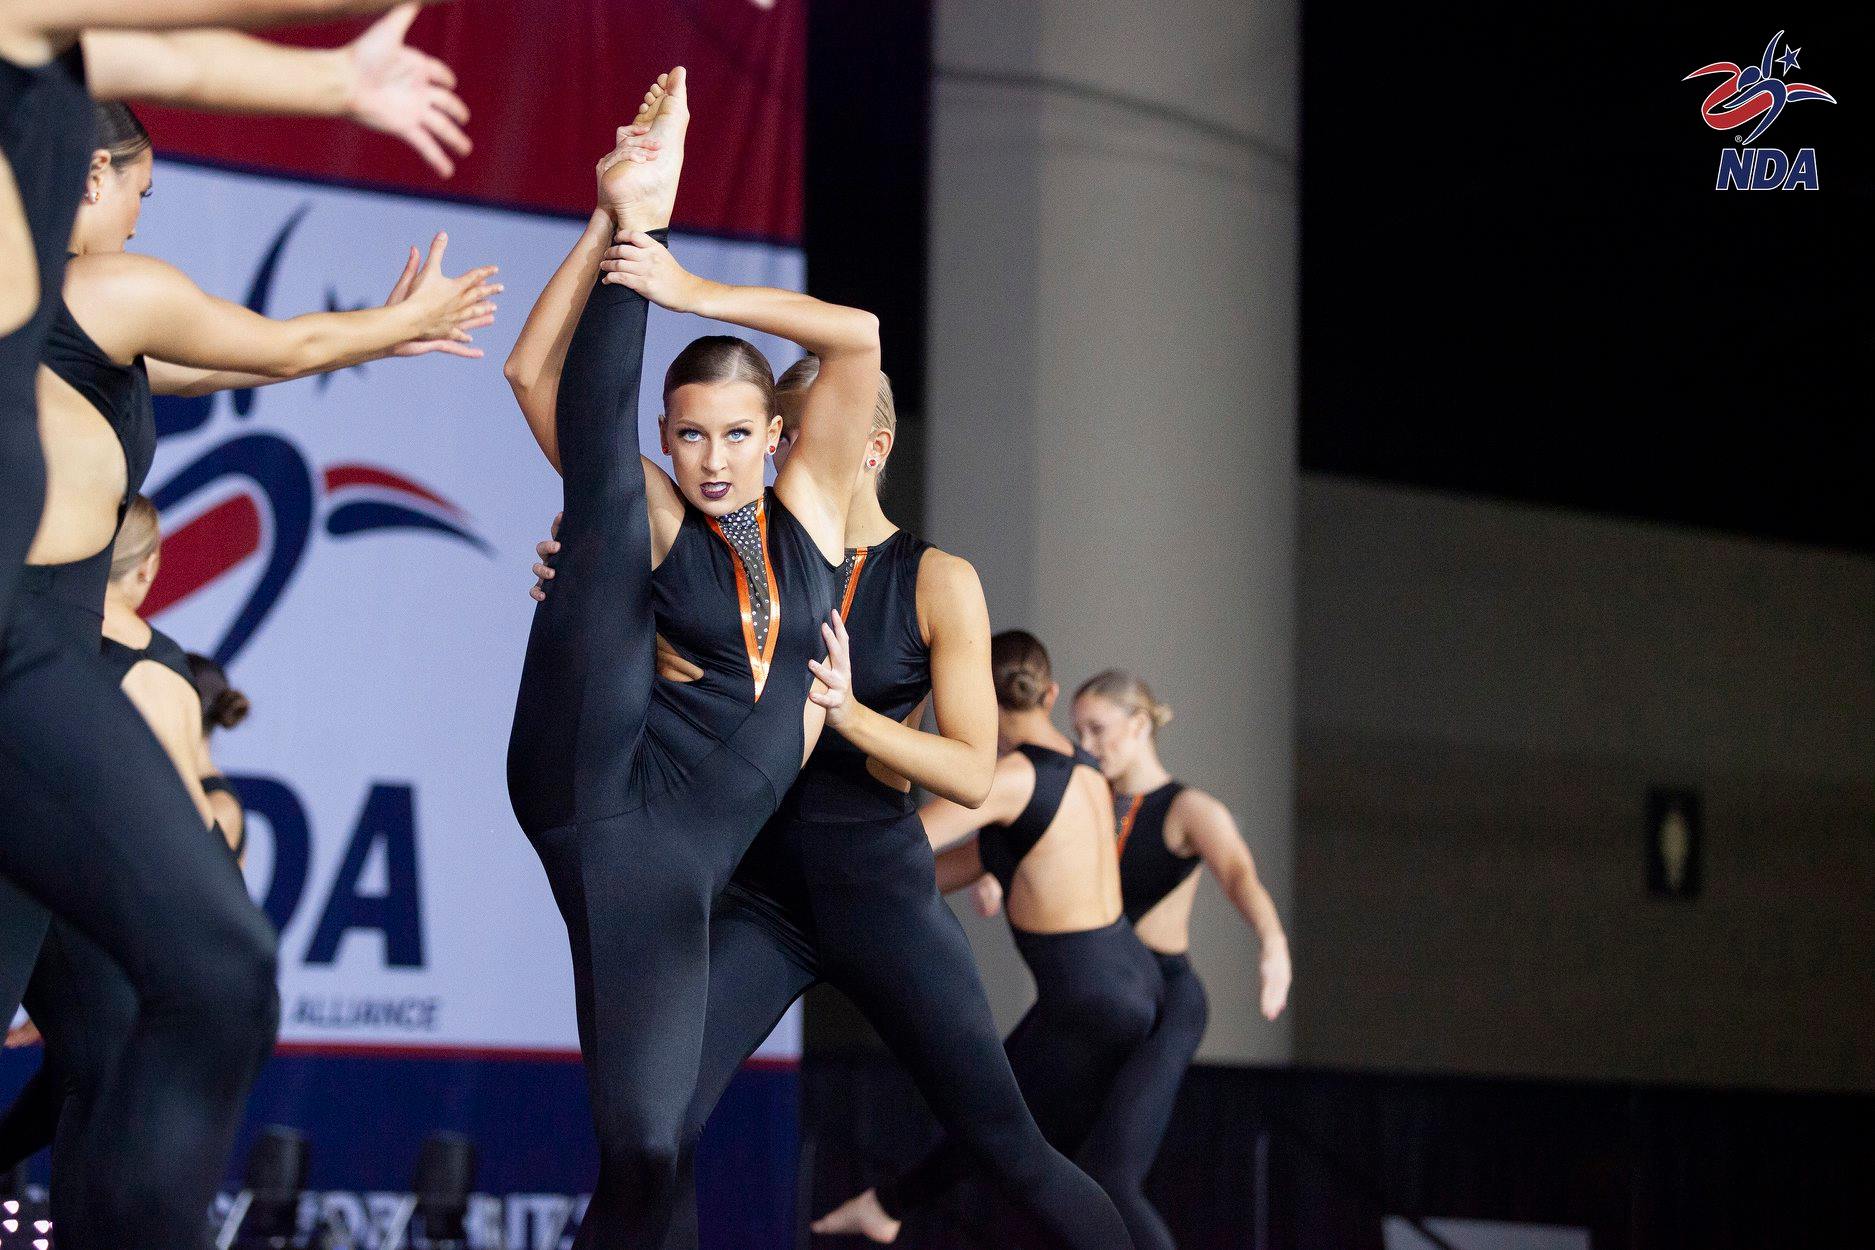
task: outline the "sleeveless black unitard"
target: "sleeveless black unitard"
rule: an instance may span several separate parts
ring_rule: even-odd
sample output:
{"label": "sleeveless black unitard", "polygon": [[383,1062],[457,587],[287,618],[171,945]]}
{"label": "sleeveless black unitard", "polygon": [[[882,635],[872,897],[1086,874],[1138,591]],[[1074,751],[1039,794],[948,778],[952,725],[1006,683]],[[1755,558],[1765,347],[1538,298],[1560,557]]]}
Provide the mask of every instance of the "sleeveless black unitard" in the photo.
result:
{"label": "sleeveless black unitard", "polygon": [[[693,1250],[699,1244],[692,1154],[704,1123],[737,1071],[796,999],[823,980],[853,1000],[906,1068],[946,1132],[974,1154],[1009,1199],[1029,1212],[1054,1246],[1091,1250],[1119,1245],[1120,1221],[1102,1190],[1049,1145],[1027,1108],[1006,1057],[963,929],[936,890],[932,851],[909,794],[884,784],[868,773],[866,757],[841,735],[825,732],[777,814],[759,832],[718,907],[711,926],[709,1008],[697,1088],[686,1122],[683,1177],[686,1192],[665,1250]],[[872,548],[849,550],[842,610],[852,642],[855,699],[878,713],[903,722],[930,694],[930,657],[918,620],[916,583],[928,544],[902,530]]]}
{"label": "sleeveless black unitard", "polygon": [[[1126,1221],[1137,1250],[1174,1250],[1175,1243],[1161,1216],[1145,1194],[1145,1183],[1173,1113],[1177,1093],[1202,1041],[1208,1022],[1208,998],[1186,954],[1152,952],[1166,987],[1159,1016],[1150,1034],[1135,1048],[1120,1071],[1080,1157],[1113,1198]],[[1165,842],[1165,823],[1174,800],[1186,787],[1172,780],[1144,796],[1116,796],[1116,826],[1119,838],[1122,888],[1127,918],[1138,921],[1200,868],[1200,859],[1173,852]]]}
{"label": "sleeveless black unitard", "polygon": [[[1148,1035],[1157,1014],[1161,992],[1158,969],[1124,917],[1097,929],[1058,933],[1032,933],[1010,925],[1018,950],[1036,982],[1037,1000],[1004,1043],[1008,1059],[1026,1101],[1052,1147],[1075,1156],[1094,1127],[1109,1086],[1131,1051]],[[1053,825],[1076,767],[1093,767],[1092,758],[1077,750],[1072,756],[1027,743],[1018,748],[1035,766],[1035,786],[1025,810],[1010,824],[987,826],[977,838],[984,867],[1009,888],[1023,859]],[[909,1171],[878,1189],[882,1204],[898,1219],[929,1206],[972,1170],[975,1162],[961,1142],[948,1138]],[[1126,1245],[1121,1235],[1113,1235],[1109,1244]]]}
{"label": "sleeveless black unitard", "polygon": [[[136,993],[123,973],[97,946],[64,922],[54,922],[41,948],[23,1001],[31,1017],[49,1037],[46,1059],[0,1118],[0,1173],[5,1173],[45,1147],[54,1146],[54,1184],[62,1183],[75,1164],[66,1154],[120,1048],[134,1027],[137,1005]],[[109,672],[121,684],[137,664],[149,659],[194,685],[185,650],[164,632],[152,628],[150,642],[137,649],[107,637],[102,640],[102,655]],[[57,1138],[61,1123],[65,1123],[66,1149],[61,1151]],[[226,843],[217,825],[208,835]],[[242,848],[230,851],[238,864]]]}
{"label": "sleeveless black unitard", "polygon": [[[82,561],[22,568],[0,658],[0,796],[10,815],[0,835],[0,871],[126,977],[136,1002],[128,1034],[91,1067],[102,1074],[84,1114],[59,1134],[54,1214],[63,1246],[199,1250],[203,1212],[215,1191],[249,1086],[271,1046],[278,1020],[274,934],[231,860],[201,819],[175,769],[100,655],[103,601],[112,553],[108,545]],[[118,518],[147,473],[154,450],[154,420],[142,364],[118,365],[103,354],[59,300],[45,350],[47,367],[88,398],[117,436],[125,460],[126,486]],[[106,1041],[108,1030],[75,1029],[54,1006],[40,1023],[52,1053]],[[80,967],[70,983],[87,989],[100,983]],[[24,970],[9,966],[6,977],[16,984]]]}
{"label": "sleeveless black unitard", "polygon": [[[0,336],[0,627],[5,623],[18,575],[39,522],[44,499],[44,463],[38,435],[35,378],[63,279],[66,254],[93,144],[94,115],[85,80],[82,50],[77,45],[41,67],[25,68],[0,58],[0,149],[10,167],[32,241],[40,299],[36,310],[20,328]],[[7,275],[10,282],[21,280],[22,275]]]}
{"label": "sleeveless black unitard", "polygon": [[1183,883],[1201,866],[1198,857],[1173,853],[1164,839],[1165,820],[1175,799],[1186,787],[1174,779],[1144,795],[1115,797],[1116,835],[1118,839],[1124,914],[1135,924]]}
{"label": "sleeveless black unitard", "polygon": [[[835,604],[838,571],[772,492],[750,519],[765,558],[748,562],[732,545],[732,537],[689,508],[670,551],[654,572],[636,413],[648,304],[626,287],[597,281],[569,346],[557,400],[557,430],[564,482],[564,509],[554,590],[535,612],[510,741],[508,775],[512,807],[545,866],[572,948],[579,1029],[600,1152],[601,1174],[576,1242],[579,1249],[659,1245],[678,1198],[678,1152],[701,1049],[707,1001],[710,909],[740,858],[800,771],[809,659],[824,655],[818,630]],[[655,675],[655,639],[658,634],[704,672],[696,682],[679,683]],[[770,595],[765,637],[757,636],[756,598]]]}
{"label": "sleeveless black unitard", "polygon": [[[0,58],[0,150],[10,168],[31,242],[39,301],[18,329],[0,335],[0,657],[4,657],[5,635],[19,576],[41,517],[45,493],[45,467],[37,426],[36,377],[53,314],[62,284],[68,246],[93,144],[94,114],[86,85],[81,48],[75,45],[43,66],[27,68]],[[0,879],[0,1007],[9,1017],[18,1004],[46,924],[46,913],[7,880]]]}
{"label": "sleeveless black unitard", "polygon": [[101,652],[107,667],[121,683],[138,664],[145,661],[156,663],[178,675],[194,689],[193,673],[188,661],[186,651],[172,637],[152,627],[150,640],[143,648],[135,648],[107,637],[103,639]]}

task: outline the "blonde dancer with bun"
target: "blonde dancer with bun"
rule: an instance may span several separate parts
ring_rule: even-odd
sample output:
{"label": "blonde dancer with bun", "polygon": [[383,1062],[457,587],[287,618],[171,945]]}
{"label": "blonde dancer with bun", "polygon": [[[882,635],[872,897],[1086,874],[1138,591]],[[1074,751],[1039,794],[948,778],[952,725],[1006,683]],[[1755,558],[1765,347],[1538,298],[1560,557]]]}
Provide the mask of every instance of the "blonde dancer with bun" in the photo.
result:
{"label": "blonde dancer with bun", "polygon": [[1125,916],[1159,963],[1166,991],[1157,1025],[1121,1072],[1080,1159],[1118,1205],[1139,1250],[1171,1250],[1175,1242],[1145,1195],[1143,1185],[1170,1119],[1176,1093],[1203,1037],[1209,1013],[1205,991],[1189,961],[1190,921],[1201,868],[1208,868],[1261,942],[1259,1007],[1273,1021],[1285,1007],[1291,980],[1290,952],[1282,923],[1229,810],[1213,796],[1175,780],[1159,759],[1156,738],[1172,719],[1172,709],[1157,700],[1142,679],[1111,669],[1085,682],[1076,693],[1072,715],[1077,738],[1113,786]]}

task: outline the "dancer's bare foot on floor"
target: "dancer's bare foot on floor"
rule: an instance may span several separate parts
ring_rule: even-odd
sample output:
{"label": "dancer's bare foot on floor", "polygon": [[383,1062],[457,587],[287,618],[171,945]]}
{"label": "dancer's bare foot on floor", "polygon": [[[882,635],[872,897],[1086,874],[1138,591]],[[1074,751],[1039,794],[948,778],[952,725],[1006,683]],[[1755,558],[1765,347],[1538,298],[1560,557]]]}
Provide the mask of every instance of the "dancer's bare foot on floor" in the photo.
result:
{"label": "dancer's bare foot on floor", "polygon": [[812,1223],[811,1229],[817,1235],[861,1235],[875,1242],[885,1244],[895,1242],[903,1223],[889,1215],[883,1207],[874,1189],[869,1189]]}
{"label": "dancer's bare foot on floor", "polygon": [[619,231],[655,230],[670,224],[684,157],[684,143],[690,116],[687,101],[686,70],[680,66],[662,74],[647,92],[632,126],[619,128],[617,147],[600,161],[598,171],[600,205],[612,215]]}

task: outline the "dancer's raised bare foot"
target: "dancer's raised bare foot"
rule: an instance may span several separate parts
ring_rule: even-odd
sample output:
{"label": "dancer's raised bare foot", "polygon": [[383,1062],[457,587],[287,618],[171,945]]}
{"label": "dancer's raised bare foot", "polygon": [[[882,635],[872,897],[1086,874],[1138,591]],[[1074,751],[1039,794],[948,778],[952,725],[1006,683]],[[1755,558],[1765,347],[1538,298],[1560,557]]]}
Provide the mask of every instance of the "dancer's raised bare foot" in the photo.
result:
{"label": "dancer's raised bare foot", "polygon": [[811,1230],[817,1235],[861,1235],[877,1243],[888,1244],[895,1242],[903,1224],[885,1211],[874,1189],[868,1189],[812,1223]]}
{"label": "dancer's raised bare foot", "polygon": [[660,76],[647,92],[632,126],[619,129],[617,147],[598,163],[599,204],[612,215],[619,231],[655,230],[670,224],[684,156],[684,142],[689,120],[685,70],[681,65]]}

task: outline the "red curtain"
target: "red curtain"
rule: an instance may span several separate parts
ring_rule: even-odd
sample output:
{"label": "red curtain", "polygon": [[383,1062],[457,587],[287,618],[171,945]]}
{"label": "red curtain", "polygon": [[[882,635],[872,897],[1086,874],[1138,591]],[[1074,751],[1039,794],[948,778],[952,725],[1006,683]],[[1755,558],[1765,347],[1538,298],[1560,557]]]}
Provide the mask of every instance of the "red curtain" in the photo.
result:
{"label": "red curtain", "polygon": [[[581,215],[594,204],[593,164],[611,145],[615,126],[630,121],[646,86],[660,70],[682,63],[690,73],[693,120],[675,226],[696,232],[798,245],[801,235],[806,36],[805,0],[783,0],[770,10],[743,0],[458,0],[426,8],[411,31],[411,44],[446,60],[460,76],[459,91],[473,112],[470,133],[477,147],[448,182],[438,179],[402,143],[337,121],[219,117],[152,107],[142,110],[160,154],[341,183]],[[269,36],[316,47],[343,43],[364,23]]]}

